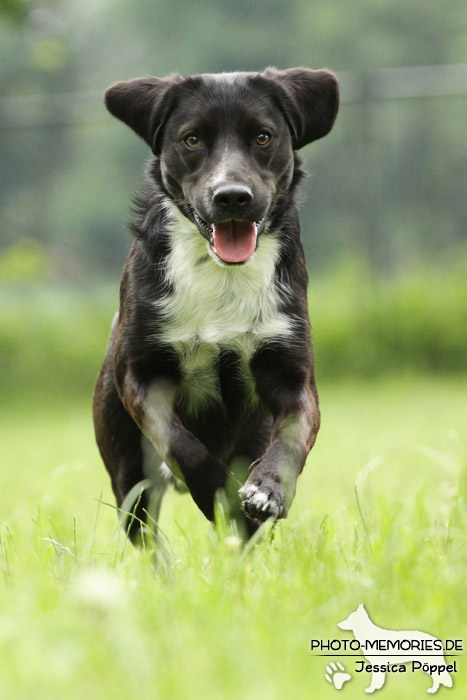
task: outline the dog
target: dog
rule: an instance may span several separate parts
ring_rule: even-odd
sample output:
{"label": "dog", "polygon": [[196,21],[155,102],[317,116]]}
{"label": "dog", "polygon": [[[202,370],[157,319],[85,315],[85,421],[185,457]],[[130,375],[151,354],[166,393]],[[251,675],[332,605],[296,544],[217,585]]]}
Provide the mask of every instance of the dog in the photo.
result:
{"label": "dog", "polygon": [[268,68],[264,71],[140,78],[111,85],[104,94],[107,109],[144,139],[153,151],[131,226],[135,238],[123,271],[120,292],[120,309],[114,320],[105,360],[97,380],[93,403],[96,440],[130,536],[134,541],[147,521],[156,522],[162,498],[168,484],[184,485],[203,514],[213,521],[216,492],[223,489],[233,517],[249,537],[264,520],[285,518],[295,493],[297,480],[317,436],[320,420],[307,301],[307,274],[294,195],[303,172],[296,151],[331,131],[338,109],[338,84],[334,75],[326,70]]}
{"label": "dog", "polygon": [[[431,675],[433,683],[432,687],[428,689],[428,693],[436,693],[441,684],[447,687],[452,687],[453,681],[447,669],[453,670],[453,666],[447,666],[443,656],[439,651],[443,649],[441,641],[429,634],[415,630],[405,631],[390,630],[378,627],[371,620],[362,602],[355,611],[337,625],[340,629],[353,632],[355,638],[359,641],[365,657],[369,661],[372,675],[370,686],[364,691],[370,694],[384,686],[387,670],[399,670],[408,663],[412,663],[412,670],[423,670]],[[382,651],[377,650],[372,654],[365,650],[369,643],[375,644],[381,641]],[[429,663],[430,651],[437,663]],[[404,651],[409,648],[415,650],[409,654]],[[394,649],[393,653],[385,649]]]}

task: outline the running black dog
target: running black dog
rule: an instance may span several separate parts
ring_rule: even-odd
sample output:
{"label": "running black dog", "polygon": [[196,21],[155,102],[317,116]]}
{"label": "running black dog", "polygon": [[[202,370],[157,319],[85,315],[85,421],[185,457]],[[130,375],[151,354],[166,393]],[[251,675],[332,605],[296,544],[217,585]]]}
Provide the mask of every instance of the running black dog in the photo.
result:
{"label": "running black dog", "polygon": [[294,496],[297,478],[315,441],[320,422],[307,303],[307,275],[294,196],[302,174],[296,150],[326,135],[332,127],[338,110],[338,87],[333,73],[302,68],[281,71],[270,68],[261,73],[204,74],[185,78],[176,75],[162,79],[151,77],[117,83],[106,90],[106,107],[148,143],[154,155],[149,165],[132,228],[135,238],[122,277],[120,310],[115,319],[104,365],[99,375],[94,396],[94,419],[98,446],[111,478],[118,507],[135,514],[128,527],[132,537],[146,520],[151,501],[156,520],[166,485],[183,482],[206,517],[213,520],[215,492],[224,489],[234,515],[250,534],[264,519],[285,517]]}

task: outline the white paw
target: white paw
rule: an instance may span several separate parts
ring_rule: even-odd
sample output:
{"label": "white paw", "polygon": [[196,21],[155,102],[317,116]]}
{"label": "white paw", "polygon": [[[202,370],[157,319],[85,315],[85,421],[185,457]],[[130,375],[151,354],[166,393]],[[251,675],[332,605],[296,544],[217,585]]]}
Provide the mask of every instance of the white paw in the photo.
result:
{"label": "white paw", "polygon": [[264,485],[256,485],[248,482],[238,491],[242,500],[242,505],[244,510],[248,516],[256,520],[264,521],[271,517],[278,520],[284,513],[283,497],[280,489],[274,484],[275,488]]}
{"label": "white paw", "polygon": [[350,680],[351,680],[351,675],[345,671],[344,667],[341,663],[337,662],[338,663],[331,662],[329,666],[326,667],[326,672],[325,679],[330,683],[332,683],[337,690],[341,690],[344,684]]}

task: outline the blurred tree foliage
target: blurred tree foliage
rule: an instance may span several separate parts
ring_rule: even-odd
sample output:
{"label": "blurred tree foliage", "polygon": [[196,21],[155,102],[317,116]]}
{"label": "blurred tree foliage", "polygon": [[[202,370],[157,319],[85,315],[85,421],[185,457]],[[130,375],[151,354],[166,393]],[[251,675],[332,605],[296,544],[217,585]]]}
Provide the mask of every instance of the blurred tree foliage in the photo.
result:
{"label": "blurred tree foliage", "polygon": [[28,0],[0,0],[0,15],[3,15],[15,21],[22,21],[26,17],[28,9]]}
{"label": "blurred tree foliage", "polygon": [[357,0],[349,4],[333,0],[235,0],[142,0],[137,4],[119,0],[0,0],[0,257],[22,240],[34,240],[46,252],[56,277],[65,281],[99,280],[104,272],[117,274],[130,241],[124,230],[131,195],[140,177],[147,150],[129,131],[106,116],[101,97],[104,88],[113,81],[139,75],[231,70],[256,70],[272,64],[282,68],[294,65],[326,66],[339,72],[346,99],[333,134],[304,151],[309,176],[305,185],[302,209],[305,246],[311,268],[316,270],[339,258],[362,257],[380,268],[392,270],[411,266],[421,258],[435,257],[448,248],[464,245],[467,231],[467,135],[467,84],[464,97],[374,101],[364,91],[380,67],[467,62],[467,14],[464,1],[408,3],[404,0]]}

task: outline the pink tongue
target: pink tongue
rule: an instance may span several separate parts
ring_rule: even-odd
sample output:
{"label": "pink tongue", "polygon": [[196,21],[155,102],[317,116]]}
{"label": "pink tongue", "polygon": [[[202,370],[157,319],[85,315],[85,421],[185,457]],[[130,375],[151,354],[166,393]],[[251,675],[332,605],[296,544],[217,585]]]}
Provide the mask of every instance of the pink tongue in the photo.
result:
{"label": "pink tongue", "polygon": [[239,263],[244,262],[250,258],[255,251],[257,235],[256,224],[253,222],[248,222],[232,220],[231,221],[213,224],[214,234],[214,247],[217,254],[223,261],[233,263]]}

